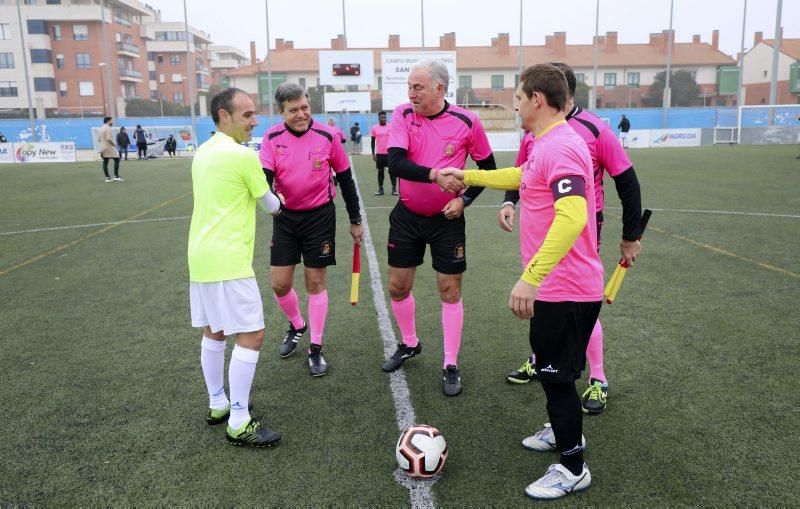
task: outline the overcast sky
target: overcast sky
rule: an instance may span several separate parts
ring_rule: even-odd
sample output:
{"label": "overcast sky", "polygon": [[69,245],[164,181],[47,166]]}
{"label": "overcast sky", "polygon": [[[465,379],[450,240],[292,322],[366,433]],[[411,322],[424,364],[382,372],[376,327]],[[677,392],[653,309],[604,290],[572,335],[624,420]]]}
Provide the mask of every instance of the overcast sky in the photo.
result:
{"label": "overcast sky", "polygon": [[[437,47],[440,34],[456,32],[457,45],[489,45],[496,33],[509,32],[512,46],[519,43],[519,0],[345,0],[348,48],[386,47],[389,34],[399,34],[402,46],[422,45],[420,6],[424,2],[425,46]],[[238,46],[249,57],[249,41],[255,40],[259,58],[264,57],[266,45],[265,0],[187,0],[189,24],[210,34],[215,44]],[[343,32],[342,15],[342,0],[268,0],[270,13],[270,44],[273,49],[275,37],[294,41],[296,48],[330,48],[330,39]],[[523,0],[523,45],[542,45],[546,35],[565,30],[568,44],[590,44],[595,31],[595,0]],[[743,0],[674,0],[674,26],[677,42],[690,42],[692,34],[701,34],[703,42],[710,42],[712,29],[720,29],[720,49],[733,57],[739,50],[741,42]],[[647,43],[649,34],[669,28],[669,0],[600,0],[599,32],[618,31],[619,43]],[[753,32],[763,31],[765,38],[774,38],[777,0],[748,0],[745,48],[752,47]],[[800,0],[784,0],[782,14],[785,38],[800,38]],[[183,21],[183,6],[180,0],[142,0],[162,12],[163,21]]]}

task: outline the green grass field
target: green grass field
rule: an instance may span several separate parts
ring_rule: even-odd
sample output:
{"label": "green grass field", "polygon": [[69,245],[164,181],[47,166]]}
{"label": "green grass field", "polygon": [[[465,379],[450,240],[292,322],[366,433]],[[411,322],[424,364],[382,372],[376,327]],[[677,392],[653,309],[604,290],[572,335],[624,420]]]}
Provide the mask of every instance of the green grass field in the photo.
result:
{"label": "green grass field", "polygon": [[[310,378],[302,355],[280,360],[276,351],[286,325],[269,292],[267,255],[272,221],[260,213],[254,262],[266,309],[267,335],[253,389],[254,413],[285,435],[279,446],[268,450],[245,450],[225,445],[223,426],[211,428],[203,422],[207,399],[199,364],[199,332],[189,327],[186,243],[192,204],[189,160],[123,163],[124,183],[104,184],[99,163],[0,166],[3,211],[0,215],[0,373],[0,398],[5,417],[0,424],[0,506],[202,505],[207,506],[407,506],[410,492],[394,481],[394,446],[398,433],[388,377],[380,369],[384,354],[364,256],[359,306],[348,305],[351,248],[343,202],[338,197],[339,265],[329,271],[330,308],[326,332],[326,356],[332,371],[320,380]],[[800,466],[797,382],[800,281],[800,166],[793,146],[726,147],[631,151],[643,189],[644,205],[656,209],[644,242],[644,254],[629,273],[616,303],[602,309],[610,406],[602,415],[585,419],[586,457],[594,478],[590,491],[564,499],[565,506],[800,506],[793,475]],[[499,231],[494,217],[501,193],[487,190],[468,211],[468,263],[464,286],[465,330],[460,359],[465,391],[457,398],[444,398],[440,380],[442,346],[438,299],[428,255],[416,281],[417,327],[426,351],[404,367],[418,421],[437,426],[447,438],[451,453],[443,476],[431,489],[439,507],[514,507],[529,503],[522,490],[558,457],[524,451],[519,442],[547,420],[543,393],[536,383],[510,387],[503,378],[528,355],[527,324],[516,320],[506,308],[508,293],[520,274],[517,235]],[[371,159],[358,157],[355,166],[385,289],[387,269],[385,247],[392,196],[374,197],[375,178]],[[607,214],[602,258],[610,270],[618,258],[619,210],[613,183],[607,182]],[[514,154],[498,154],[499,164],[511,164]]]}

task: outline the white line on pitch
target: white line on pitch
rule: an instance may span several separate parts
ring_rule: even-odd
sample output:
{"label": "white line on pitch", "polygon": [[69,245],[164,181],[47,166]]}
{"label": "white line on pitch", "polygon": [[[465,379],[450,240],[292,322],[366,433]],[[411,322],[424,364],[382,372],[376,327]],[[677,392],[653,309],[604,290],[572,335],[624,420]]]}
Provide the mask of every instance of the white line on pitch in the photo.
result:
{"label": "white line on pitch", "polygon": [[[384,355],[387,360],[393,353],[396,348],[396,339],[389,314],[374,245],[371,239],[366,210],[361,220],[364,230],[364,238],[363,242],[368,261],[373,299],[377,315],[378,324],[383,342]],[[390,379],[390,386],[396,412],[396,420],[399,431],[416,424],[416,418],[404,372],[401,368],[387,375]],[[435,500],[431,489],[433,482],[429,481],[418,482],[408,482],[406,475],[396,470],[394,474],[395,481],[408,489],[410,493],[410,503],[413,508],[435,508]],[[363,200],[358,185],[352,158],[350,158],[350,165],[359,199],[363,205]]]}
{"label": "white line on pitch", "polygon": [[124,223],[128,224],[135,223],[139,223],[163,221],[180,220],[188,219],[192,216],[175,216],[177,217],[157,218],[123,221],[118,221],[98,223],[77,225],[73,225],[50,227],[8,232],[0,232],[0,236],[19,234],[33,233],[66,229],[71,229],[86,228],[98,226],[104,226]]}

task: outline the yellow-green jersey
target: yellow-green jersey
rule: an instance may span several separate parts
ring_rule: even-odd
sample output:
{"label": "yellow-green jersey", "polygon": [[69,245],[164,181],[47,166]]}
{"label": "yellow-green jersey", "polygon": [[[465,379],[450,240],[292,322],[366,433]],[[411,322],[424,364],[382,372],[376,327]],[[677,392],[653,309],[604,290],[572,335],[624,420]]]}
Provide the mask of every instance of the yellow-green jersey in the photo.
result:
{"label": "yellow-green jersey", "polygon": [[257,155],[253,150],[238,144],[232,138],[218,131],[210,140],[200,146],[195,154],[192,165],[192,178],[194,198],[194,205],[188,241],[188,262],[191,282],[212,282],[254,277],[252,265],[255,239],[256,201],[270,191]]}

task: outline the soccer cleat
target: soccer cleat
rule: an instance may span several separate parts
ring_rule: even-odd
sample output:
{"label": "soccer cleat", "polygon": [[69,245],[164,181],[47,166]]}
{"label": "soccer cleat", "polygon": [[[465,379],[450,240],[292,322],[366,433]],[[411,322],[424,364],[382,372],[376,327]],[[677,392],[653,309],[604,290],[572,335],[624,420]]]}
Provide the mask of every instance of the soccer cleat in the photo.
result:
{"label": "soccer cleat", "polygon": [[417,345],[413,347],[408,346],[403,343],[398,344],[397,349],[393,355],[388,359],[385,362],[382,366],[382,370],[386,372],[392,372],[399,368],[406,360],[419,354],[420,354],[422,349],[421,342],[418,341]]}
{"label": "soccer cleat", "polygon": [[379,187],[379,188],[374,194],[375,196],[379,196],[384,195],[384,192],[383,187]]}
{"label": "soccer cleat", "polygon": [[106,183],[110,183],[113,182],[112,178],[110,177],[106,177],[105,180]]}
{"label": "soccer cleat", "polygon": [[589,386],[582,396],[582,406],[583,412],[592,415],[596,415],[602,413],[605,409],[607,404],[608,388],[608,384],[597,379],[591,378]]}
{"label": "soccer cleat", "polygon": [[[523,447],[529,450],[541,452],[547,452],[556,450],[556,443],[555,436],[550,423],[545,423],[543,429],[537,432],[533,435],[525,438],[522,442]],[[585,448],[586,444],[585,436],[581,435],[581,446]]]}
{"label": "soccer cleat", "polygon": [[[220,424],[224,422],[229,419],[230,413],[230,405],[228,405],[223,409],[209,409],[206,417],[206,421],[208,425],[215,425]],[[248,410],[252,411],[253,407],[253,403],[249,403]]]}
{"label": "soccer cleat", "polygon": [[321,345],[311,344],[308,355],[308,361],[310,373],[312,377],[320,377],[325,375],[327,371],[327,364],[322,354]]}
{"label": "soccer cleat", "polygon": [[[394,196],[398,196],[399,194],[399,192],[395,189],[397,188],[393,188],[391,194]],[[799,156],[798,158],[800,158]]]}
{"label": "soccer cleat", "polygon": [[252,418],[246,423],[239,428],[235,430],[228,426],[226,433],[226,440],[233,445],[241,445],[253,447],[266,447],[276,444],[281,438],[281,433],[266,429],[261,423],[261,417],[257,418]]}
{"label": "soccer cleat", "polygon": [[295,329],[293,325],[290,322],[290,328],[286,331],[286,335],[280,348],[279,353],[280,357],[286,358],[292,355],[296,349],[299,340],[308,329],[307,323],[302,329]]}
{"label": "soccer cleat", "polygon": [[525,492],[528,497],[539,500],[551,500],[563,497],[570,493],[583,491],[589,488],[591,484],[591,475],[585,462],[581,473],[577,475],[572,474],[567,468],[559,463],[549,465],[546,475],[526,487]]}
{"label": "soccer cleat", "polygon": [[538,379],[537,378],[535,367],[532,363],[529,357],[519,369],[509,372],[506,378],[507,382],[515,384],[525,384],[532,380]]}
{"label": "soccer cleat", "polygon": [[123,178],[117,175],[113,177],[113,181],[119,182],[123,182],[124,180]]}
{"label": "soccer cleat", "polygon": [[457,396],[462,390],[460,371],[456,365],[448,365],[443,371],[443,391],[446,396]]}

